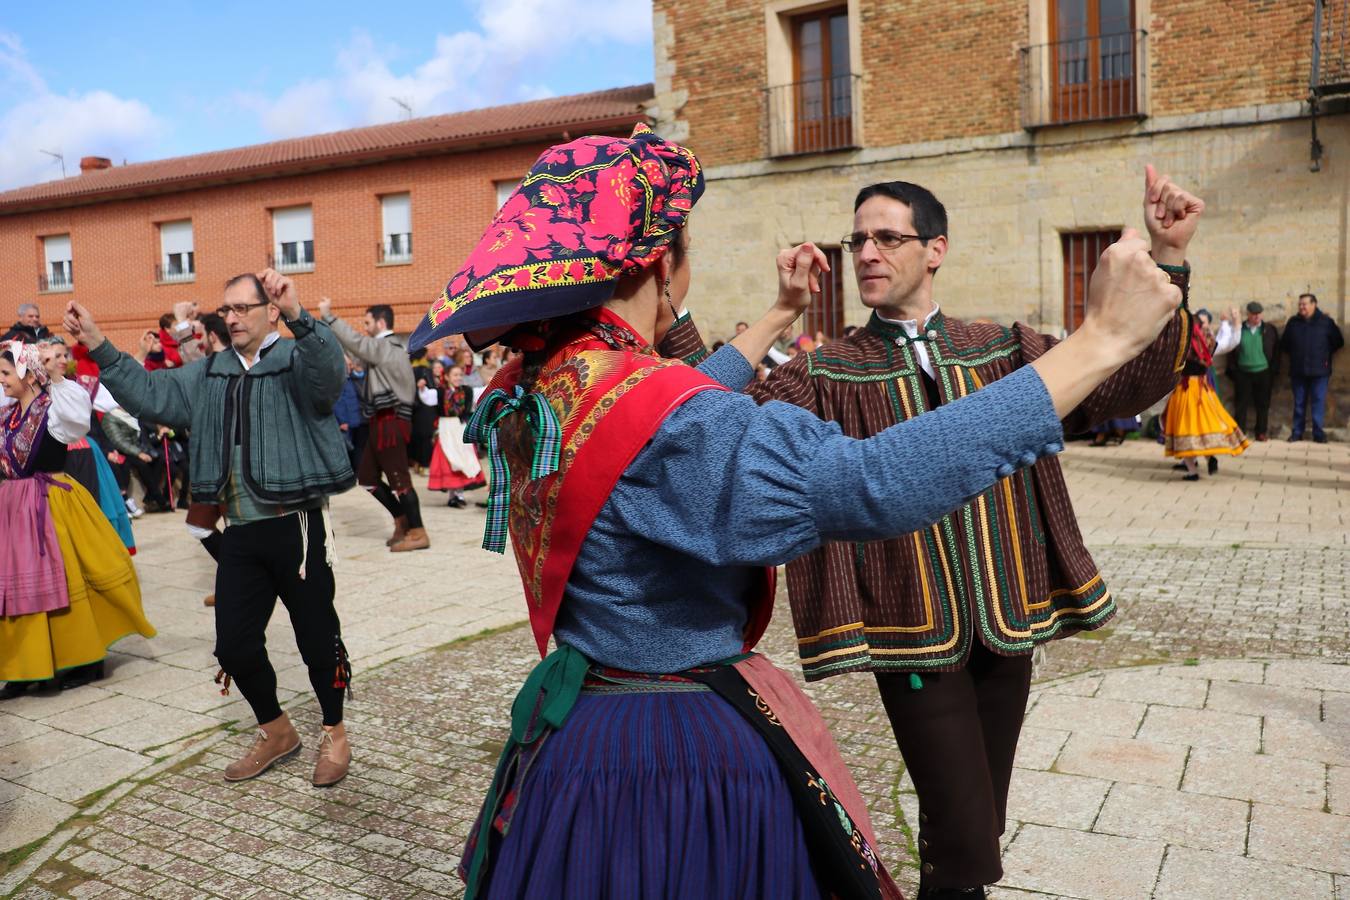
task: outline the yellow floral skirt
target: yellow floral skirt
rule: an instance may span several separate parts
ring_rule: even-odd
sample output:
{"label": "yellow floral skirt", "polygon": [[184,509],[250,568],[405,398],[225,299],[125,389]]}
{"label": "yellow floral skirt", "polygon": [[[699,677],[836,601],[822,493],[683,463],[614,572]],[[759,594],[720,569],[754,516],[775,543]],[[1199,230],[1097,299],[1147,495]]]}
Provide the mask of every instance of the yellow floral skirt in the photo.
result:
{"label": "yellow floral skirt", "polygon": [[1205,376],[1189,376],[1182,379],[1171,395],[1165,413],[1165,455],[1179,458],[1241,454],[1251,443],[1224,408],[1216,393]]}
{"label": "yellow floral skirt", "polygon": [[134,632],[152,638],[156,632],[143,613],[139,584],[129,553],[91,495],[78,483],[65,474],[56,474],[53,479],[71,487],[67,491],[54,486],[47,491],[50,515],[62,556],[70,604],[62,610],[17,616],[0,616],[0,682],[50,679],[61,670],[104,660],[109,645]]}

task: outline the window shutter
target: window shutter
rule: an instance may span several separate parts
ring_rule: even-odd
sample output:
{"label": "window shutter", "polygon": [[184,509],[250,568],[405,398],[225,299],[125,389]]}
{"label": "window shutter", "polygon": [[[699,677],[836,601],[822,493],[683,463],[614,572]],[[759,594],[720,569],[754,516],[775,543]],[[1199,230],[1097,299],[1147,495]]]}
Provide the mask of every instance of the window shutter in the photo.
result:
{"label": "window shutter", "polygon": [[313,240],[312,207],[307,206],[273,209],[274,232],[276,244],[301,243]]}
{"label": "window shutter", "polygon": [[383,219],[383,235],[392,235],[411,234],[411,221],[410,195],[406,193],[383,196],[381,200]]}
{"label": "window shutter", "polygon": [[194,249],[193,242],[193,228],[191,220],[161,223],[160,228],[162,251],[164,255],[192,253]]}

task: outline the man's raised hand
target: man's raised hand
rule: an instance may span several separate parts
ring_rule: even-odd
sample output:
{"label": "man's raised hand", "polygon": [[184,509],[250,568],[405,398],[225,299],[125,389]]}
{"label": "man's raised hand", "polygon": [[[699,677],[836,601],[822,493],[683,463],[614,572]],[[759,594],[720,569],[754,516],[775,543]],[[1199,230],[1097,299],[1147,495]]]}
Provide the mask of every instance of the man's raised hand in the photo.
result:
{"label": "man's raised hand", "polygon": [[72,300],[68,302],[63,318],[63,324],[66,332],[89,349],[93,349],[103,343],[104,339],[92,315],[87,308]]}
{"label": "man's raised hand", "polygon": [[1193,237],[1205,208],[1205,201],[1174,184],[1169,175],[1159,175],[1150,163],[1145,169],[1144,214],[1145,222],[1152,244],[1153,255],[1157,262],[1177,266],[1184,262],[1186,248]]}
{"label": "man's raised hand", "polygon": [[821,273],[830,271],[829,263],[824,253],[812,243],[807,242],[779,252],[776,262],[779,280],[778,299],[776,305],[779,309],[799,314],[811,304],[812,296],[820,293],[819,277]]}
{"label": "man's raised hand", "polygon": [[284,276],[272,268],[269,268],[257,273],[257,277],[263,286],[269,302],[276,306],[286,320],[292,321],[299,317],[301,306],[293,280]]}

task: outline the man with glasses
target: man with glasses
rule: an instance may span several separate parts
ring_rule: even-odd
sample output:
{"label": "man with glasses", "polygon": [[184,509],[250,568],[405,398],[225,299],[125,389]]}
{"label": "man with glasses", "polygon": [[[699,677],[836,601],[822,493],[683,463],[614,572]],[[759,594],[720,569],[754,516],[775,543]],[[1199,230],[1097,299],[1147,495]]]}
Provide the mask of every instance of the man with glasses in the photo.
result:
{"label": "man with glasses", "polygon": [[[1001,878],[1000,844],[1014,755],[1029,692],[1033,649],[1043,641],[1102,626],[1114,613],[1114,603],[1081,539],[1057,457],[1049,454],[1019,470],[928,529],[896,539],[869,543],[830,543],[787,565],[788,589],[803,667],[808,681],[857,671],[872,671],[919,799],[918,847],[921,860],[920,900],[984,896],[983,887]],[[931,192],[913,183],[889,182],[866,186],[856,197],[853,232],[840,242],[852,256],[859,294],[872,313],[866,325],[844,338],[800,355],[748,389],[756,399],[792,402],[836,423],[850,437],[865,438],[973,392],[1037,359],[1057,341],[1026,326],[969,322],[944,314],[935,299],[934,282],[948,250],[946,210]],[[1152,347],[1101,385],[1064,422],[1065,433],[1086,432],[1093,424],[1143,411],[1175,386],[1187,346],[1188,314],[1182,313],[1166,328]],[[1205,205],[1148,167],[1143,208],[1155,260],[1184,293],[1190,277],[1184,254]],[[685,316],[660,348],[665,355],[689,358],[701,345]],[[921,458],[894,462],[895,466],[924,466]]]}
{"label": "man with glasses", "polygon": [[[88,309],[72,301],[68,306],[64,326],[87,348],[113,395],[135,416],[192,431],[190,470],[193,497],[225,504],[227,525],[220,542],[215,604],[217,677],[227,691],[231,678],[251,706],[260,728],[249,752],[224,770],[228,782],[253,778],[300,751],[301,739],[278,703],[276,676],[266,653],[264,632],[278,596],[286,606],[324,718],[313,785],[329,787],[347,774],[351,753],[343,724],[343,699],[351,674],[334,604],[333,547],[327,497],[351,488],[354,478],[333,412],[345,375],[343,350],[329,328],[303,309],[292,281],[270,270],[238,276],[227,282],[220,314],[227,325],[232,349],[183,366],[150,373],[104,339]],[[276,326],[282,318],[294,337],[282,338]]]}

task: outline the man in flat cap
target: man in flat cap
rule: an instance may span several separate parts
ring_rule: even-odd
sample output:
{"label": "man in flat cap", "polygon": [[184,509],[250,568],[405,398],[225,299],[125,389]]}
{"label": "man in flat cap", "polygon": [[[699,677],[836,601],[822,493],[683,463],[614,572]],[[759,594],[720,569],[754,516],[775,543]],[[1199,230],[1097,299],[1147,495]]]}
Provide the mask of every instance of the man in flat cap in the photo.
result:
{"label": "man in flat cap", "polygon": [[1236,392],[1235,407],[1235,419],[1240,429],[1248,433],[1248,409],[1255,406],[1255,432],[1257,441],[1268,441],[1268,418],[1273,380],[1278,367],[1279,339],[1277,328],[1262,319],[1263,305],[1253,300],[1247,304],[1247,318],[1242,328],[1238,348],[1229,355],[1228,375],[1233,380]]}

